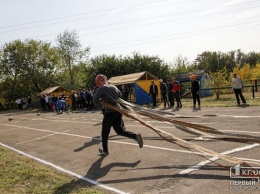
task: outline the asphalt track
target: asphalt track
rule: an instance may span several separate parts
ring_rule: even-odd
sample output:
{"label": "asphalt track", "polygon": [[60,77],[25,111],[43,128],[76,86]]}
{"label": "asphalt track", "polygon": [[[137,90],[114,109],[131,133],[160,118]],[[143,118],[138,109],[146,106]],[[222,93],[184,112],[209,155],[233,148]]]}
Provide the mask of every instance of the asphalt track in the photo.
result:
{"label": "asphalt track", "polygon": [[[176,193],[260,193],[260,183],[256,182],[254,186],[240,187],[234,184],[234,179],[230,177],[229,169],[222,166],[233,167],[236,165],[210,156],[201,157],[177,145],[164,141],[152,130],[131,119],[124,117],[127,130],[142,134],[144,142],[144,147],[140,149],[135,141],[117,135],[111,130],[109,141],[109,156],[101,157],[97,150],[102,146],[100,137],[102,116],[101,111],[77,112],[71,112],[63,114],[45,113],[39,115],[35,112],[26,111],[22,112],[0,112],[0,145],[19,153],[30,157],[54,168],[86,181],[93,187],[101,189],[106,193],[161,193],[165,194]],[[212,127],[222,131],[260,136],[260,106],[251,107],[205,108],[194,110],[190,108],[183,108],[179,110],[162,110],[162,115],[184,121]],[[187,133],[169,124],[141,117],[146,121],[161,129],[185,140],[215,151],[242,159],[246,158],[260,163],[260,144],[251,144],[203,139]],[[172,113],[175,115],[164,115],[163,111]]]}

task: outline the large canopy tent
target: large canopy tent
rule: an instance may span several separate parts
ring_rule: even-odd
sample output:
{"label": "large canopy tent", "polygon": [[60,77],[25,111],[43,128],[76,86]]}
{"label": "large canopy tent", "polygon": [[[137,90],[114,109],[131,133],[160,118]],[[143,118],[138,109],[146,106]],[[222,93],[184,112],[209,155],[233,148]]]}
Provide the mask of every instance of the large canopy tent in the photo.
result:
{"label": "large canopy tent", "polygon": [[142,105],[145,104],[149,104],[153,101],[149,95],[149,90],[152,80],[158,87],[158,93],[159,93],[158,97],[160,100],[160,88],[159,79],[157,78],[153,75],[146,71],[135,73],[119,76],[112,77],[107,81],[110,83],[119,87],[119,90],[121,85],[126,85],[130,90],[130,100],[136,102],[134,103]]}
{"label": "large canopy tent", "polygon": [[[45,95],[49,95],[56,94],[54,95],[59,96],[59,94],[64,92],[65,91],[66,96],[69,97],[72,93],[71,91],[60,86],[54,86],[56,87],[51,87],[44,90],[37,95],[38,96]],[[67,104],[71,105],[71,99],[69,98],[68,97],[66,101],[67,103]]]}

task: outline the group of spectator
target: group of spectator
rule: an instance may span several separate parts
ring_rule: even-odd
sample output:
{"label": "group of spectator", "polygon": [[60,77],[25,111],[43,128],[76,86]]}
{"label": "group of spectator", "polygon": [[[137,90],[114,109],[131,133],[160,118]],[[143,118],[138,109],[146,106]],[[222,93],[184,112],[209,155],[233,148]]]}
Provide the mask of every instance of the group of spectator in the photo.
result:
{"label": "group of spectator", "polygon": [[94,105],[93,101],[93,97],[95,90],[93,89],[80,89],[80,91],[78,92],[74,90],[72,90],[72,94],[68,97],[72,100],[71,110],[73,111],[78,110],[93,110],[95,108]]}
{"label": "group of spectator", "polygon": [[22,111],[26,108],[32,108],[32,99],[30,95],[27,97],[27,101],[23,98],[18,98],[16,101],[17,107],[18,105],[18,110],[21,111]]}
{"label": "group of spectator", "polygon": [[[66,110],[71,109],[71,111],[82,110],[90,110],[94,109],[93,98],[93,90],[80,89],[78,92],[74,90],[71,91],[71,95],[67,96],[65,91],[64,91],[57,96],[55,93],[48,95],[41,95],[40,98],[40,102],[41,108],[43,112],[48,111],[55,111],[58,113],[62,113]],[[71,105],[69,108],[68,100],[71,99]]]}
{"label": "group of spectator", "polygon": [[[171,80],[169,79],[166,80],[166,84],[162,79],[159,80],[160,84],[160,90],[162,98],[164,104],[164,108],[174,108],[176,100],[176,106],[175,108],[178,109],[182,108],[181,96],[180,95],[181,87],[180,83],[175,76]],[[190,77],[191,79],[191,95],[193,98],[193,107],[195,110],[196,106],[196,102],[198,102],[198,107],[200,110],[200,99],[199,90],[200,88],[199,83],[196,79],[196,77],[193,73]],[[157,87],[152,80],[150,88],[149,93],[152,97],[153,105],[153,107],[156,107],[156,98],[158,94],[158,89]]]}
{"label": "group of spectator", "polygon": [[[170,108],[173,108],[175,104],[175,100],[176,102],[176,107],[174,108],[178,109],[182,108],[182,104],[180,96],[180,85],[179,81],[177,81],[176,77],[173,77],[172,80],[168,79],[167,79],[165,84],[162,79],[159,80],[160,84],[160,88],[161,94],[164,104],[164,108],[167,108],[166,105]],[[149,92],[149,95],[152,95],[153,107],[156,107],[156,98],[158,94],[158,90],[156,84],[155,86],[154,81],[152,81],[151,84]]]}
{"label": "group of spectator", "polygon": [[[93,110],[94,108],[93,97],[96,89],[80,89],[77,93],[74,89],[69,97],[64,91],[58,96],[54,93],[50,95],[40,95],[40,102],[41,108],[43,112],[48,111],[57,111],[57,113],[62,112],[69,108],[67,101],[71,98],[71,111],[82,110]],[[182,108],[181,96],[180,95],[181,86],[179,81],[174,77],[171,79],[166,79],[166,83],[161,79],[159,80],[160,84],[160,90],[162,99],[164,104],[164,108],[174,108],[178,109]],[[190,91],[193,101],[193,108],[196,109],[196,103],[198,103],[198,107],[200,110],[200,93],[199,95],[200,87],[199,83],[196,79],[196,75],[192,74],[190,77],[191,81],[191,86]],[[246,101],[243,96],[242,92],[243,84],[241,78],[234,74],[233,73],[232,87],[235,94],[238,106],[240,103],[239,96],[244,104],[246,104]],[[27,97],[27,101],[23,98],[17,98],[16,102],[20,111],[24,110],[24,108],[32,108],[32,99],[30,95]],[[152,80],[151,82],[149,93],[152,99],[153,108],[157,107],[156,106],[158,93],[158,87]],[[123,100],[128,101],[129,91],[128,87],[122,84],[120,90],[121,91]],[[2,104],[0,107],[2,110]],[[174,106],[176,102],[176,107]]]}

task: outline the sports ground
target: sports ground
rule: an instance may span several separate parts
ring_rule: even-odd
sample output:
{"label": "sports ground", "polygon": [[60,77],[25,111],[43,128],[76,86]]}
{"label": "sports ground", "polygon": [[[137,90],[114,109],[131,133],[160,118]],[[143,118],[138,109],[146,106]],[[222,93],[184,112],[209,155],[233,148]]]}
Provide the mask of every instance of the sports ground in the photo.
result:
{"label": "sports ground", "polygon": [[[230,176],[229,168],[237,165],[211,156],[199,156],[188,150],[177,145],[165,141],[150,129],[131,119],[124,117],[127,130],[143,134],[144,147],[140,149],[136,142],[121,136],[117,136],[112,129],[109,140],[109,155],[105,157],[99,155],[98,150],[101,146],[101,123],[103,116],[100,111],[78,112],[70,112],[58,115],[51,112],[37,115],[37,112],[25,111],[23,112],[0,112],[0,144],[9,149],[32,158],[61,171],[89,182],[91,186],[102,189],[106,193],[161,193],[165,194],[178,193],[260,193],[260,184],[256,181],[253,186],[233,185],[240,182],[234,182],[234,178]],[[214,128],[224,132],[260,136],[260,106],[250,106],[248,107],[204,108],[200,110],[193,110],[189,108],[183,108],[179,110],[166,109],[161,111],[161,116],[170,117],[183,121],[199,124]],[[179,128],[164,122],[157,121],[142,117],[146,121],[164,131],[183,139],[219,153],[230,155],[241,160],[245,159],[260,163],[260,145],[256,143],[243,143],[206,139],[187,133]],[[164,111],[172,114],[163,114]]]}

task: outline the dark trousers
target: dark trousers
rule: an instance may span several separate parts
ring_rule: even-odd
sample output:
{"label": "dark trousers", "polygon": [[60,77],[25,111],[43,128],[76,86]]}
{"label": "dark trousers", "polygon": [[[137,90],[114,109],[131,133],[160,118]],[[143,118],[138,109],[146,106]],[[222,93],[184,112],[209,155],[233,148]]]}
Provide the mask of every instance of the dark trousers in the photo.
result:
{"label": "dark trousers", "polygon": [[169,107],[169,103],[166,95],[166,92],[162,92],[161,94],[163,99],[164,105],[164,107],[166,107],[166,103]]}
{"label": "dark trousers", "polygon": [[[236,95],[237,104],[240,105],[240,100],[241,99],[243,103],[246,103],[246,101],[242,93],[242,90],[240,89],[234,89],[235,97]],[[238,98],[240,97],[240,99]]]}
{"label": "dark trousers", "polygon": [[110,112],[106,113],[105,111],[102,125],[102,146],[104,151],[107,152],[108,152],[108,139],[111,127],[113,127],[115,131],[118,135],[124,136],[129,138],[134,139],[136,138],[136,134],[129,131],[126,131],[123,120],[122,119],[122,114],[118,112]]}
{"label": "dark trousers", "polygon": [[156,94],[151,94],[152,98],[153,106],[156,107]]}
{"label": "dark trousers", "polygon": [[181,108],[182,106],[181,100],[180,97],[180,92],[175,92],[174,94],[175,100],[176,98],[177,108]]}
{"label": "dark trousers", "polygon": [[192,92],[193,104],[193,106],[196,106],[196,101],[198,101],[198,105],[200,106],[200,95],[196,92]]}
{"label": "dark trousers", "polygon": [[173,107],[174,105],[174,96],[173,92],[169,92],[168,95],[170,106]]}
{"label": "dark trousers", "polygon": [[77,110],[77,105],[76,100],[72,100],[71,111],[73,111]]}

